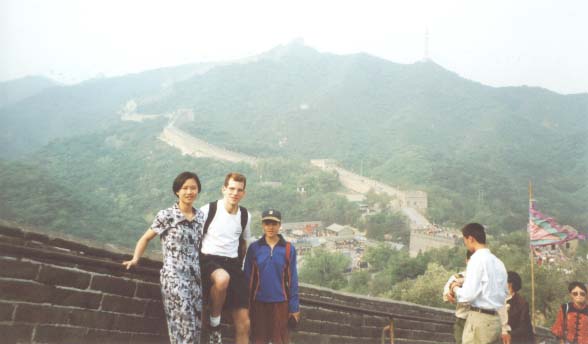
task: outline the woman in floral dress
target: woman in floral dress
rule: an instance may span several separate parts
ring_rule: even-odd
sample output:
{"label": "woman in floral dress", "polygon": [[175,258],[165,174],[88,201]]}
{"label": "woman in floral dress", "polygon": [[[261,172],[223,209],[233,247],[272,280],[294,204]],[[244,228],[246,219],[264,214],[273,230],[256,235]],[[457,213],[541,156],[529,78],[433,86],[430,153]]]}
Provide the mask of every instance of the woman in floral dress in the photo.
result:
{"label": "woman in floral dress", "polygon": [[201,210],[194,208],[193,204],[201,190],[201,186],[198,176],[191,172],[183,172],[176,177],[173,183],[172,190],[179,200],[172,207],[159,211],[151,226],[143,235],[137,243],[132,260],[123,262],[127,269],[138,264],[140,258],[151,240],[159,234],[162,244],[163,264],[160,274],[162,298],[167,320],[169,335],[171,343],[199,343],[201,327],[202,295],[199,256],[199,249],[202,236],[202,229],[204,221],[204,216]]}

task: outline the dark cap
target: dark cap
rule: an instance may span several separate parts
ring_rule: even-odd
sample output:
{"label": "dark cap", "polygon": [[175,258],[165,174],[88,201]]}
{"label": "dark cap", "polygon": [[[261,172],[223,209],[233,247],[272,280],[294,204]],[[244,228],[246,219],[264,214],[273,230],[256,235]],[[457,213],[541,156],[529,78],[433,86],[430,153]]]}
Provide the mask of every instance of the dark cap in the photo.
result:
{"label": "dark cap", "polygon": [[277,210],[273,209],[269,209],[262,212],[262,221],[269,220],[278,221],[276,222],[281,222],[281,213]]}

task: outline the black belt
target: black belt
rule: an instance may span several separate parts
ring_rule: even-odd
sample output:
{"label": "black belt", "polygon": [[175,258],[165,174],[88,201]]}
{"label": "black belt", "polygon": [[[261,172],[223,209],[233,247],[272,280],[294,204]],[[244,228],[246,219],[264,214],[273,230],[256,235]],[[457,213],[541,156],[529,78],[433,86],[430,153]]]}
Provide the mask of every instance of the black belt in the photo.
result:
{"label": "black belt", "polygon": [[493,315],[497,315],[497,311],[489,309],[485,309],[476,307],[470,307],[471,312],[472,311],[479,312],[484,314]]}

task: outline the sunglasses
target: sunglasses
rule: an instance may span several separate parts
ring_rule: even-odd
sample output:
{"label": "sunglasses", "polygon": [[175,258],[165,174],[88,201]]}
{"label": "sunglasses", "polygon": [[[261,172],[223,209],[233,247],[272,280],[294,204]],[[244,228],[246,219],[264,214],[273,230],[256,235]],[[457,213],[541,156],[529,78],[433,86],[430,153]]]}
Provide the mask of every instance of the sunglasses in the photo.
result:
{"label": "sunglasses", "polygon": [[582,291],[578,292],[575,291],[571,293],[574,296],[586,296],[586,293]]}

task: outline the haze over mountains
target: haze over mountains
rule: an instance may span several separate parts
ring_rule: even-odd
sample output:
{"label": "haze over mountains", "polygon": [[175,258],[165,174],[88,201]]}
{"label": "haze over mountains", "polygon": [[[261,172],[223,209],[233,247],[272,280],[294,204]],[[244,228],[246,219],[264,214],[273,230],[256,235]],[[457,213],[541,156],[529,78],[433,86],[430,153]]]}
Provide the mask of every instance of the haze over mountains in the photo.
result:
{"label": "haze over mountains", "polygon": [[[534,183],[539,206],[563,222],[585,231],[588,218],[585,207],[588,202],[588,94],[561,95],[542,88],[514,87],[495,88],[464,79],[429,60],[404,66],[365,54],[343,55],[325,54],[295,42],[246,61],[224,65],[202,64],[181,66],[114,78],[90,80],[74,86],[61,86],[44,79],[18,80],[0,83],[0,149],[3,173],[10,169],[13,177],[21,163],[24,170],[43,160],[42,175],[58,190],[74,176],[100,184],[87,189],[102,189],[106,193],[117,193],[117,186],[106,182],[109,174],[155,181],[163,169],[194,164],[156,139],[168,120],[163,118],[141,123],[120,122],[121,110],[131,99],[138,105],[135,112],[145,114],[167,114],[183,109],[191,110],[193,117],[175,124],[196,137],[226,148],[264,158],[283,158],[298,161],[320,158],[334,158],[348,168],[390,184],[412,189],[419,188],[429,192],[431,216],[439,222],[458,223],[474,219],[508,231],[523,228],[526,222],[527,186],[530,179]],[[156,154],[166,154],[168,165],[146,179],[142,168],[120,171],[117,159],[135,160],[138,165],[152,167],[145,161],[162,157]],[[1,184],[4,196],[0,196],[0,217],[18,221],[14,208],[21,205],[8,197],[5,191],[11,185]],[[213,163],[207,160],[200,170]],[[218,168],[237,168],[221,164]],[[101,178],[86,177],[97,173]],[[98,160],[105,165],[97,168]]]}

